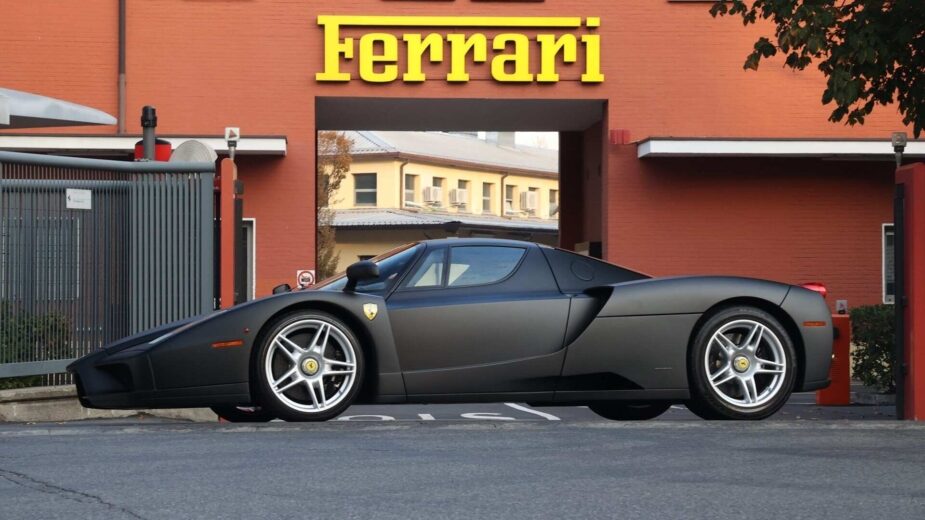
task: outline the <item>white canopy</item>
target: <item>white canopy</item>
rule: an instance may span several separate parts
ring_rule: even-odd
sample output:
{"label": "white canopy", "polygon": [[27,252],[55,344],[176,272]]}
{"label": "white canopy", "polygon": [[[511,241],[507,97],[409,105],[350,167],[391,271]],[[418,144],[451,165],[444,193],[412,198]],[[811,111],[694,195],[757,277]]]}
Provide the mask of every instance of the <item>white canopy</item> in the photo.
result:
{"label": "white canopy", "polygon": [[96,125],[113,125],[117,123],[116,118],[99,110],[57,99],[10,89],[0,88],[0,129],[7,128],[27,128]]}

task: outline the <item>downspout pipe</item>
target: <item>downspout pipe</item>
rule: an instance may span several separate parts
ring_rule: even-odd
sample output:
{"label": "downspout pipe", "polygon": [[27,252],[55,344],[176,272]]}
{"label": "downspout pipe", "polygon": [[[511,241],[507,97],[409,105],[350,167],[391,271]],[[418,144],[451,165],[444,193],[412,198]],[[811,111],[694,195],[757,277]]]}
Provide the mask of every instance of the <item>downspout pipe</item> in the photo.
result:
{"label": "downspout pipe", "polygon": [[509,174],[505,173],[501,175],[500,184],[500,192],[499,196],[500,202],[500,209],[499,216],[504,217],[506,214],[505,208],[506,196],[505,185],[505,181]]}
{"label": "downspout pipe", "polygon": [[398,200],[399,202],[398,209],[404,209],[404,189],[405,175],[404,171],[405,167],[409,162],[404,160],[400,165],[399,170],[399,196]]}
{"label": "downspout pipe", "polygon": [[119,0],[118,25],[118,93],[118,133],[123,135],[126,131],[125,119],[126,115],[126,4],[127,0]]}

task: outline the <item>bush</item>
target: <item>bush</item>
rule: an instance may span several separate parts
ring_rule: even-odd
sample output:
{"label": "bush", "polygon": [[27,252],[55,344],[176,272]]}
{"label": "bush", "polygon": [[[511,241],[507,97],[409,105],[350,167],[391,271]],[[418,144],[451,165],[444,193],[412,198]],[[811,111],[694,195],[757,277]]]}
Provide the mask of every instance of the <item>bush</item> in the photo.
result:
{"label": "bush", "polygon": [[[0,364],[63,359],[71,358],[71,326],[66,317],[57,314],[35,315],[24,312],[16,312],[9,305],[0,303]],[[0,390],[4,389],[19,388],[40,385],[43,379],[41,375],[9,378],[0,378]]]}
{"label": "bush", "polygon": [[868,386],[890,393],[895,392],[892,357],[894,348],[895,314],[893,305],[858,306],[850,311],[852,334],[852,341],[855,346],[853,358],[853,369],[855,377]]}

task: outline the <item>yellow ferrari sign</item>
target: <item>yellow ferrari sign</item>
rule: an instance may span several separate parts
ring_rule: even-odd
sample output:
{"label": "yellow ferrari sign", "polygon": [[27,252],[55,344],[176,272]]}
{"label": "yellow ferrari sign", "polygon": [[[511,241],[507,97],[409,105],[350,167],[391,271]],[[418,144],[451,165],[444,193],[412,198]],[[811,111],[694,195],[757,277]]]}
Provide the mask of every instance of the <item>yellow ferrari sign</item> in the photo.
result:
{"label": "yellow ferrari sign", "polygon": [[[346,61],[358,62],[358,73],[361,80],[372,83],[386,83],[398,80],[408,83],[420,83],[429,79],[423,64],[448,63],[448,71],[441,73],[446,82],[467,83],[470,78],[469,64],[489,63],[492,79],[499,82],[538,83],[554,83],[559,81],[558,63],[573,64],[581,60],[581,83],[601,83],[604,79],[600,66],[600,36],[594,32],[600,25],[600,18],[562,17],[342,16],[317,16],[324,33],[324,70],[315,74],[318,82],[347,82],[353,79],[353,73],[341,70]],[[342,27],[354,30],[359,27],[445,29],[441,31],[427,33],[410,30],[399,35],[385,32],[369,32],[357,38],[340,36]],[[533,38],[516,30],[542,31]],[[477,29],[503,32],[489,36]],[[539,53],[539,60],[530,60],[534,53]],[[582,26],[586,29],[582,34],[575,34]],[[538,68],[531,67],[538,62]]]}

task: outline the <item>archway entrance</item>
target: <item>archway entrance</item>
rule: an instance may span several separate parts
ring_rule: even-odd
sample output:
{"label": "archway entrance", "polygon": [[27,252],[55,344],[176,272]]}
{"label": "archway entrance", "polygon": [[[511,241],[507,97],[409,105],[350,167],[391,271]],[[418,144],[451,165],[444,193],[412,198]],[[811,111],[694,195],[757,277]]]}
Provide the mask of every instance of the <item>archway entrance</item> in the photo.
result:
{"label": "archway entrance", "polygon": [[[594,256],[602,256],[604,236],[602,219],[605,212],[606,157],[605,148],[607,101],[592,99],[497,99],[318,97],[315,105],[316,131],[366,131],[519,132],[557,132],[559,136],[558,166],[559,184],[556,190],[559,228],[558,245],[568,249],[583,251]],[[497,195],[504,201],[510,194],[502,192]]]}

